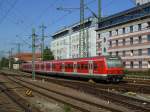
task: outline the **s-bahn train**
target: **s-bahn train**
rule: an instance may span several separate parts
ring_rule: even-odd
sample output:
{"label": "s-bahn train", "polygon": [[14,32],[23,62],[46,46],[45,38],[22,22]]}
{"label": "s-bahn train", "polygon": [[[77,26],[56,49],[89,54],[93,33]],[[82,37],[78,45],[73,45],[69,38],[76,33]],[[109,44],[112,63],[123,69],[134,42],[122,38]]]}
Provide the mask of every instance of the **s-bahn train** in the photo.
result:
{"label": "s-bahn train", "polygon": [[[35,72],[37,73],[53,75],[60,75],[72,77],[79,77],[94,79],[109,81],[118,82],[124,77],[122,62],[120,57],[104,56],[100,56],[96,57],[86,58],[73,59],[57,60],[49,61],[45,61],[35,62]],[[24,63],[21,65],[21,69],[22,71],[31,72],[32,70],[32,63]]]}

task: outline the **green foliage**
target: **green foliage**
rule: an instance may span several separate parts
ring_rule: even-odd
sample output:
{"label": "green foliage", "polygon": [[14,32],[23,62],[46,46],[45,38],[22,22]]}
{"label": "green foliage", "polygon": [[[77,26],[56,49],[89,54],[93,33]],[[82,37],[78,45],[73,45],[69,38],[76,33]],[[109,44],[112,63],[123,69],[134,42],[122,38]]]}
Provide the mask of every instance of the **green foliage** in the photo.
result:
{"label": "green foliage", "polygon": [[47,46],[44,50],[43,55],[43,61],[52,60],[54,60],[54,58],[53,54],[49,48]]}
{"label": "green foliage", "polygon": [[68,105],[64,105],[64,112],[71,112],[71,107]]}
{"label": "green foliage", "polygon": [[150,68],[149,70],[141,71],[130,71],[126,70],[123,72],[127,75],[131,75],[144,76],[150,76]]}
{"label": "green foliage", "polygon": [[3,57],[0,62],[0,66],[3,67],[8,67],[9,65],[9,59],[8,59],[4,57]]}

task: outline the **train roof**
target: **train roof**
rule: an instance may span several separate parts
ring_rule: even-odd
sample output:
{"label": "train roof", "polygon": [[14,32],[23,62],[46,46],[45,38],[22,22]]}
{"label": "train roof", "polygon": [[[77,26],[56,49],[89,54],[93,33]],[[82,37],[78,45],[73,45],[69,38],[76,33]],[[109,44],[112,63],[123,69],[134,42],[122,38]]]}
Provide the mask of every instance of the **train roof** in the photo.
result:
{"label": "train roof", "polygon": [[[79,58],[69,59],[55,60],[44,61],[44,62],[46,63],[47,62],[60,62],[69,61],[67,62],[78,60],[87,60],[92,59],[90,60],[101,59],[105,59],[103,58],[108,59],[120,59],[118,60],[122,59],[118,56],[95,56],[97,57],[84,58]],[[40,61],[35,62],[38,63],[42,63],[43,61]]]}

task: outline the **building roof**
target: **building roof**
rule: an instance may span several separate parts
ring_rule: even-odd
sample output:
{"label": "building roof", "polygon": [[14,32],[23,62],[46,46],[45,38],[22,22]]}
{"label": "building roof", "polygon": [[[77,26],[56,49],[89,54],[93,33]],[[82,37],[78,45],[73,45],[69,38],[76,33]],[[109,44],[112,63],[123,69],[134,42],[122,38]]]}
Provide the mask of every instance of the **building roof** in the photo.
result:
{"label": "building roof", "polygon": [[[21,54],[17,54],[12,57],[17,58],[18,58],[18,59],[23,61],[28,62],[32,61],[32,53],[19,53]],[[40,61],[41,59],[41,53],[35,53],[35,61]]]}
{"label": "building roof", "polygon": [[[77,22],[67,27],[65,27],[59,30],[52,35],[52,38],[55,39],[60,37],[65,36],[69,34],[69,30],[72,30],[74,32],[79,30],[80,28],[80,22]],[[84,24],[85,22],[85,27],[87,27],[91,26],[93,21],[94,21],[95,18],[93,17],[89,17],[85,19]]]}
{"label": "building roof", "polygon": [[102,19],[100,23],[99,21],[98,28],[97,30],[102,30],[104,29],[113,27],[118,25],[127,23],[132,21],[136,21],[135,20],[147,17],[150,17],[150,3],[149,3],[142,5],[134,7],[134,8],[129,9],[125,11],[120,12],[116,14],[103,18]]}

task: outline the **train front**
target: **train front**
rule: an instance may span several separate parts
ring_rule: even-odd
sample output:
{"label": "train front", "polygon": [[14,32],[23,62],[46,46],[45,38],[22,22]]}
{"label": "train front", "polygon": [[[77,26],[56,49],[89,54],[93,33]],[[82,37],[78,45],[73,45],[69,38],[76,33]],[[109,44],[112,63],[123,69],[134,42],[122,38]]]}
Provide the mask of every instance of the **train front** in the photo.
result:
{"label": "train front", "polygon": [[114,82],[118,82],[123,79],[124,75],[125,75],[124,72],[124,68],[122,64],[122,61],[120,57],[107,57],[106,60],[107,68],[107,72],[108,76],[107,74],[107,80],[110,81]]}

